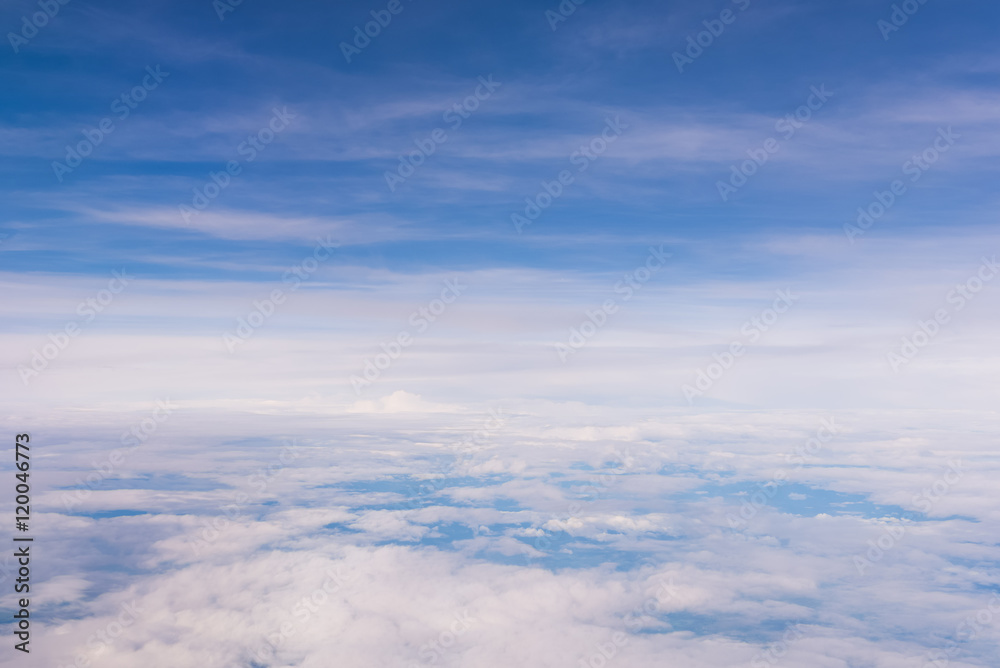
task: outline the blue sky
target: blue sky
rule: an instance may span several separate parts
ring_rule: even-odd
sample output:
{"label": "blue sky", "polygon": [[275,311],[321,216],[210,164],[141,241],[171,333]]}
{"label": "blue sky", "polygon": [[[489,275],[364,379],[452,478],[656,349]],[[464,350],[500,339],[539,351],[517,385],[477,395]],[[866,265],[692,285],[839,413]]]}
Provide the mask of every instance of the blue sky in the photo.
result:
{"label": "blue sky", "polygon": [[[995,665],[1000,609],[995,495],[1000,235],[996,227],[1000,58],[995,2],[928,0],[439,3],[422,0],[329,3],[193,2],[106,3],[0,0],[0,198],[0,344],[2,423],[38,443],[34,496],[39,561],[34,665],[198,666],[323,667],[335,653],[344,666],[594,666],[775,666],[965,668]],[[15,607],[5,585],[0,610]],[[974,636],[962,621],[980,615]]]}
{"label": "blue sky", "polygon": [[[349,64],[338,48],[376,7],[353,2],[335,6],[293,5],[279,11],[245,2],[220,21],[210,3],[152,3],[137,11],[128,6],[68,4],[29,43],[5,57],[4,229],[19,252],[4,255],[11,270],[102,273],[103,266],[125,262],[151,276],[245,279],[238,267],[210,269],[213,258],[253,267],[297,255],[304,235],[276,230],[282,220],[308,218],[351,231],[344,262],[409,271],[492,266],[607,269],[628,257],[627,242],[737,238],[770,233],[836,231],[896,175],[904,161],[933,141],[938,127],[954,126],[962,141],[871,234],[887,237],[988,224],[988,186],[995,178],[990,135],[997,71],[990,20],[997,10],[987,3],[927,4],[885,42],[876,22],[890,17],[891,7],[876,2],[752,3],[742,12],[736,3],[632,3],[616,6],[586,3],[552,31],[541,3],[453,6],[405,1],[402,12]],[[231,158],[245,137],[265,126],[275,105],[288,108],[297,117],[199,218],[224,217],[229,228],[244,214],[266,215],[268,232],[205,234],[205,219],[186,229],[174,211]],[[608,115],[620,116],[631,127],[524,235],[511,234],[510,214],[565,167],[572,152],[598,134]],[[720,201],[715,184],[775,132],[774,123],[806,102],[811,86],[824,85],[834,95],[727,204]],[[478,77],[491,75],[501,84],[407,183],[390,193],[382,175],[398,165],[398,155],[444,124],[442,113],[474,91]],[[149,64],[170,74],[78,167],[58,184],[51,164],[110,112],[110,102],[140,83]],[[729,6],[736,20],[681,74],[671,56]],[[7,23],[15,27],[32,3],[8,3]],[[753,278],[761,269],[742,257],[735,269]],[[43,240],[55,229],[68,243],[54,249]],[[200,260],[196,265],[169,260],[172,254]]]}
{"label": "blue sky", "polygon": [[[383,8],[353,3],[274,10],[246,2],[221,16],[211,3],[117,6],[70,3],[4,62],[4,135],[4,271],[41,291],[11,305],[3,326],[18,340],[9,360],[15,369],[45,342],[33,334],[62,327],[77,306],[124,266],[137,279],[87,330],[91,340],[127,331],[136,342],[165,331],[201,340],[218,339],[322,239],[341,244],[254,339],[282,336],[330,342],[324,356],[345,366],[323,375],[321,394],[350,392],[348,367],[357,367],[453,274],[467,276],[475,286],[430,334],[493,347],[464,367],[504,350],[496,365],[508,364],[514,340],[520,352],[558,342],[653,246],[669,248],[671,262],[594,342],[644,349],[656,363],[682,358],[691,370],[764,305],[774,290],[794,286],[808,295],[794,311],[811,333],[797,336],[797,352],[854,354],[858,329],[875,328],[872,345],[886,348],[944,298],[951,280],[964,280],[992,250],[997,58],[990,32],[992,5],[924,3],[897,31],[883,32],[894,9],[879,2],[582,5],[552,29],[545,4],[453,7],[409,2],[350,63],[339,46]],[[740,405],[912,405],[928,398],[912,381],[873,397],[873,385],[846,379],[834,394],[822,394],[804,378],[793,390],[758,401],[745,393],[730,399]],[[102,139],[72,172],[56,168],[87,130]],[[545,184],[562,192],[529,226],[513,222],[545,194]],[[895,201],[863,234],[852,232],[862,208],[878,211],[878,196]],[[424,161],[402,183],[386,184],[402,156]],[[677,403],[683,383],[672,378],[650,403]],[[5,15],[15,28],[33,5],[11,3]],[[455,129],[453,106],[470,100],[475,107]],[[122,102],[137,86],[142,100],[121,119]],[[628,327],[638,327],[643,342],[610,340]],[[937,160],[914,172],[913,159],[928,149]],[[246,139],[263,131],[271,143],[251,151]],[[428,375],[417,370],[408,391],[419,395]],[[215,195],[201,211],[191,208],[207,189]],[[285,116],[276,135],[268,129],[277,108]],[[963,406],[983,393],[972,388],[954,403]],[[674,53],[697,55],[678,72]],[[150,400],[163,394],[154,381],[142,390]],[[698,55],[687,38],[711,42]],[[667,333],[674,355],[658,355]],[[432,155],[413,154],[420,143],[435,147]],[[106,135],[95,130],[106,118],[115,128]],[[734,168],[754,172],[743,185]],[[618,128],[604,144],[608,118]],[[558,399],[566,385],[541,393]],[[740,187],[720,196],[721,182]],[[602,150],[582,159],[581,146]],[[479,78],[498,83],[488,93]]]}

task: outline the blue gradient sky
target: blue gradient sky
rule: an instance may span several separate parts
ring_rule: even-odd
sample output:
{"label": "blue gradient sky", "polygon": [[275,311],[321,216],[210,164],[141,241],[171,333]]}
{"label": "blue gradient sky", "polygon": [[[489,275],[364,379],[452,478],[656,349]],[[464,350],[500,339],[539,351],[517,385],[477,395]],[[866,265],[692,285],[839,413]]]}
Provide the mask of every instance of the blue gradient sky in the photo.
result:
{"label": "blue gradient sky", "polygon": [[[903,162],[932,142],[939,127],[954,126],[962,140],[871,234],[880,237],[910,237],[946,229],[983,230],[991,223],[997,59],[993,41],[997,7],[987,2],[928,3],[886,42],[876,24],[892,12],[880,2],[754,2],[742,13],[735,3],[585,3],[553,32],[539,3],[445,5],[405,1],[402,12],[349,64],[338,48],[376,7],[361,3],[264,5],[243,2],[221,22],[209,2],[69,4],[16,55],[8,48],[2,75],[3,175],[5,266],[13,271],[103,274],[105,266],[125,264],[146,276],[209,280],[248,279],[263,265],[297,258],[308,231],[289,229],[289,221],[308,219],[345,237],[341,262],[408,272],[476,267],[611,268],[630,259],[629,243],[675,240],[701,244],[773,234],[834,233],[898,173]],[[514,234],[508,217],[567,165],[573,151],[596,135],[609,115],[621,116],[631,128],[522,237]],[[189,228],[174,211],[231,158],[247,135],[264,127],[274,106],[287,106],[296,119]],[[503,84],[402,187],[390,193],[382,174],[398,165],[398,156],[443,123],[443,112],[471,93],[486,74]],[[721,203],[715,183],[776,132],[773,124],[805,102],[811,86],[823,85],[834,95],[728,203]],[[147,64],[170,74],[60,185],[51,164],[110,112],[111,101],[141,82]],[[728,6],[737,18],[681,75],[670,56]],[[766,263],[739,256],[728,271],[751,280],[767,272]],[[5,23],[15,27],[32,2],[4,4]],[[684,274],[719,271],[699,258]]]}

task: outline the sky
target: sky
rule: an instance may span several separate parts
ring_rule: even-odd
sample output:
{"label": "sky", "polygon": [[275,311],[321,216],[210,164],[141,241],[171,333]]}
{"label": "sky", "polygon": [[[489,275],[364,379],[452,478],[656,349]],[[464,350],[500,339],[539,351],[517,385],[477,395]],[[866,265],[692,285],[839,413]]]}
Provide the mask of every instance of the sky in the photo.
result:
{"label": "sky", "polygon": [[[994,665],[1000,639],[1000,557],[995,506],[1000,232],[996,226],[1000,106],[999,8],[983,0],[925,0],[432,3],[428,0],[264,3],[253,0],[114,2],[0,0],[0,284],[0,415],[8,435],[31,434],[36,562],[30,655],[4,647],[2,666],[233,666],[248,668],[343,666],[777,666],[959,668]],[[0,559],[0,610],[7,630],[16,603],[9,560]],[[0,468],[13,481],[12,456]]]}

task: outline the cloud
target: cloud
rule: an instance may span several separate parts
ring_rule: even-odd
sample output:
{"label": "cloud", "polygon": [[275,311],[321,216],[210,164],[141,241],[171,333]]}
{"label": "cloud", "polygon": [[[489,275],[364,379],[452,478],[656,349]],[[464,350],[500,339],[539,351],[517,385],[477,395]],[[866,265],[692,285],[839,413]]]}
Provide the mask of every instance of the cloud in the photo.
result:
{"label": "cloud", "polygon": [[[349,666],[411,664],[471,665],[578,663],[612,646],[621,665],[656,666],[666,659],[703,667],[748,663],[785,635],[789,661],[841,667],[857,660],[900,666],[945,644],[962,618],[988,605],[990,587],[1000,586],[972,564],[1000,557],[991,539],[1000,518],[991,505],[990,422],[970,426],[964,413],[837,413],[841,433],[800,467],[787,461],[813,434],[821,416],[789,411],[686,413],[644,420],[637,434],[626,410],[564,410],[554,426],[555,411],[513,411],[494,437],[493,461],[526,463],[519,470],[469,470],[434,493],[412,496],[419,474],[433,470],[428,443],[452,438],[451,413],[422,413],[422,433],[414,440],[414,422],[387,423],[384,413],[356,413],[348,423],[279,414],[263,423],[276,433],[294,425],[301,454],[268,475],[263,493],[253,491],[281,452],[279,444],[254,440],[254,425],[216,412],[212,424],[228,423],[223,444],[198,429],[182,411],[170,419],[184,428],[129,462],[129,477],[111,479],[80,508],[85,513],[142,507],[146,515],[67,517],[53,494],[38,498],[45,520],[38,539],[55,550],[61,606],[45,597],[37,636],[60,639],[39,645],[40,660],[63,665],[79,653],[108,665],[194,665],[199,662],[319,665],[335,650]],[[965,475],[938,500],[932,515],[915,523],[859,575],[852,559],[866,555],[895,520],[832,509],[819,515],[801,512],[806,495],[790,494],[790,506],[764,505],[737,531],[728,522],[748,497],[690,493],[724,480],[763,483],[784,467],[790,479],[820,490],[846,490],[915,511],[908,497],[933,484],[951,456],[971,462]],[[75,460],[54,457],[47,467],[58,477],[101,457],[104,441],[75,445]],[[190,491],[168,472],[199,471],[214,489]],[[127,585],[93,571],[96,563],[130,572]],[[955,665],[976,665],[980,646],[969,642]],[[241,490],[252,496],[235,518],[227,507]],[[903,422],[922,439],[904,444],[894,440]],[[959,423],[979,434],[957,443],[950,436]],[[135,490],[151,477],[166,482],[162,490]],[[948,574],[939,580],[922,577],[928,567]],[[70,450],[55,433],[52,454]],[[619,464],[593,454],[627,453]],[[581,428],[589,424],[601,430],[596,441]],[[372,442],[391,443],[391,455]]]}
{"label": "cloud", "polygon": [[436,404],[424,401],[419,395],[412,394],[402,390],[398,390],[377,400],[364,400],[355,402],[349,410],[356,413],[425,413],[455,412],[460,409],[457,405]]}

